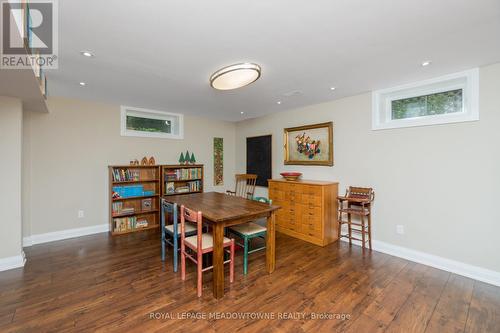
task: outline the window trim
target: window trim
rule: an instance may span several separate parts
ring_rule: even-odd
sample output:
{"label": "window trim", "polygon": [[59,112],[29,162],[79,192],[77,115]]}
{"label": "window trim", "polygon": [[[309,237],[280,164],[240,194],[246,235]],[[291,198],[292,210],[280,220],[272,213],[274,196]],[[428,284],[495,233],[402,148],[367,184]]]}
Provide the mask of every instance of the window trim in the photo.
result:
{"label": "window trim", "polygon": [[[172,139],[184,139],[184,123],[183,114],[173,113],[165,111],[156,110],[126,106],[122,105],[120,109],[121,111],[121,118],[120,122],[121,126],[121,136],[142,137]],[[172,122],[172,129],[175,125],[177,119],[178,121],[178,134],[167,133],[163,133],[140,131],[131,130],[127,129],[126,124],[127,115],[142,117],[152,116],[152,119],[171,120]]]}
{"label": "window trim", "polygon": [[[377,130],[443,124],[462,122],[475,121],[479,120],[479,68],[469,70],[431,79],[375,91],[372,92],[372,130]],[[460,112],[400,119],[392,119],[392,101],[407,98],[448,91],[457,89],[462,89],[463,110]],[[455,82],[459,79],[465,79],[465,82]],[[385,120],[381,121],[382,112]]]}

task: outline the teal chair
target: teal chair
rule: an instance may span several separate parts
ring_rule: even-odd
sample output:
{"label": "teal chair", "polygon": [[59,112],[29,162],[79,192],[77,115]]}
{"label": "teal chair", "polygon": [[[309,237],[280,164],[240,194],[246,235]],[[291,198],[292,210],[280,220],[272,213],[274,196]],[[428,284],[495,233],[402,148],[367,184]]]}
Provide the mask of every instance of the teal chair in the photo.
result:
{"label": "teal chair", "polygon": [[[236,242],[239,246],[243,247],[244,251],[243,264],[243,273],[246,275],[248,272],[248,255],[255,252],[265,249],[265,245],[260,247],[256,248],[251,248],[251,243],[252,239],[259,238],[263,239],[265,244],[265,240],[267,228],[257,223],[253,222],[248,223],[234,226],[232,226],[227,229],[228,235],[233,235],[244,242],[242,243]],[[273,201],[264,197],[254,197],[253,200],[263,202],[271,205]]]}

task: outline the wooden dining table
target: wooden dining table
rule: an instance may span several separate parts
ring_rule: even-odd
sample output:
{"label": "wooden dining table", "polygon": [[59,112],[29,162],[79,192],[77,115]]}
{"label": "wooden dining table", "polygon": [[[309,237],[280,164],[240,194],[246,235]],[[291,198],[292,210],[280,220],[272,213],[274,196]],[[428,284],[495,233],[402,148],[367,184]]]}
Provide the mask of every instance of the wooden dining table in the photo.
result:
{"label": "wooden dining table", "polygon": [[275,269],[275,211],[281,207],[265,203],[216,192],[206,192],[204,193],[174,195],[164,196],[164,200],[171,203],[176,203],[179,207],[182,205],[193,210],[202,212],[203,221],[211,225],[212,229],[214,242],[213,253],[213,293],[215,298],[222,298],[224,294],[224,253],[223,248],[224,228],[235,225],[246,223],[261,218],[267,218],[266,255],[266,268],[268,273],[272,273]]}

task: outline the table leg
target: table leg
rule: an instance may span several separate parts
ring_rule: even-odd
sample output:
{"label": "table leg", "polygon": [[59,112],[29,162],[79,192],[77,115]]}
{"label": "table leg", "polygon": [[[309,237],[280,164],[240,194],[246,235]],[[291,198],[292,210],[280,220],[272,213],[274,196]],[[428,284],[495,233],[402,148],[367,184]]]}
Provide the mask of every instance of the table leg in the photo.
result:
{"label": "table leg", "polygon": [[266,248],[266,265],[268,273],[272,273],[275,269],[275,214],[274,210],[267,219]]}
{"label": "table leg", "polygon": [[224,253],[223,248],[224,228],[223,224],[219,223],[215,223],[213,227],[213,237],[214,241],[213,250],[213,293],[215,298],[222,298],[224,294]]}

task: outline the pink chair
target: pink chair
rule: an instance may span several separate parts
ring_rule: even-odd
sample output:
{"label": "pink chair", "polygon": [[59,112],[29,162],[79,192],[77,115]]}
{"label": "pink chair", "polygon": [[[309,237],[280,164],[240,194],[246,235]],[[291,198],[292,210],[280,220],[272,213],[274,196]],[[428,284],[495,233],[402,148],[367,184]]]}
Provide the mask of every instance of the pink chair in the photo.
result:
{"label": "pink chair", "polygon": [[[202,268],[202,258],[203,254],[213,252],[213,238],[211,233],[202,233],[202,212],[196,212],[187,208],[183,204],[181,207],[181,276],[182,280],[185,280],[186,272],[186,256],[197,265],[197,294],[200,298],[202,294],[202,272],[213,269],[213,266]],[[229,247],[230,259],[224,262],[224,264],[229,263],[230,265],[230,282],[232,283],[234,279],[234,264],[235,240],[224,237],[223,246],[224,248]],[[185,221],[196,223],[197,227],[197,234],[189,237],[185,237]],[[191,253],[188,253],[187,248],[191,249]]]}

